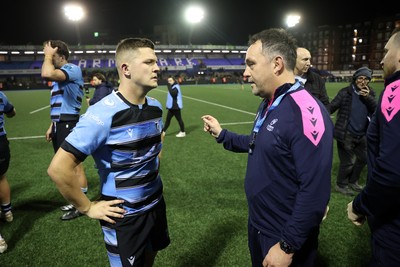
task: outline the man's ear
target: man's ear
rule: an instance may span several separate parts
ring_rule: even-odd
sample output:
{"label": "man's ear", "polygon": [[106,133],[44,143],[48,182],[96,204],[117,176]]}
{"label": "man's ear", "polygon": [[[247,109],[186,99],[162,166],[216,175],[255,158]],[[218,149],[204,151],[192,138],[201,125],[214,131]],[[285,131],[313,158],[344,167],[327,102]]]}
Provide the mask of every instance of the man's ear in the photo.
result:
{"label": "man's ear", "polygon": [[131,74],[129,68],[128,64],[124,63],[121,65],[121,68],[123,73],[126,77],[130,77]]}
{"label": "man's ear", "polygon": [[282,72],[284,68],[284,65],[283,60],[281,56],[277,56],[273,59],[274,67],[274,73],[275,75],[279,73],[283,73]]}

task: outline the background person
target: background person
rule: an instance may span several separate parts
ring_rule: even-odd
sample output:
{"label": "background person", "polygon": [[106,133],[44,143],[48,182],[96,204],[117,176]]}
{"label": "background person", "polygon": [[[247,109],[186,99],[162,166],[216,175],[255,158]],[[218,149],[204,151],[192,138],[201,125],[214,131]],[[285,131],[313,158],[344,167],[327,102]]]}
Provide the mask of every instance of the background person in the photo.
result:
{"label": "background person", "polygon": [[167,114],[165,122],[163,129],[163,132],[166,132],[169,127],[172,117],[175,117],[179,123],[180,131],[176,136],[177,137],[184,137],[186,136],[183,119],[182,118],[181,111],[183,107],[182,95],[181,91],[180,86],[177,81],[173,77],[169,77],[167,81],[168,83],[168,93],[166,102]]}
{"label": "background person", "polygon": [[[81,212],[92,218],[100,220],[109,260],[111,266],[151,266],[158,251],[168,246],[170,242],[166,214],[166,206],[163,195],[163,185],[159,172],[160,163],[158,155],[162,147],[161,139],[162,131],[162,105],[155,99],[147,96],[149,91],[157,87],[159,69],[153,41],[142,38],[129,38],[119,41],[116,50],[116,64],[120,80],[118,89],[93,106],[90,106],[54,157],[48,169],[48,173],[63,196]],[[75,177],[74,168],[90,155],[94,158],[102,184],[100,201],[92,202],[82,192],[74,181]]]}
{"label": "background person", "polygon": [[7,222],[13,222],[13,217],[11,199],[11,191],[9,183],[6,174],[9,167],[10,159],[11,157],[9,143],[4,125],[5,124],[4,113],[8,118],[12,118],[16,115],[16,111],[14,107],[7,97],[4,93],[0,91],[0,218]]}
{"label": "background person", "polygon": [[[48,81],[52,81],[52,85],[50,103],[50,111],[51,123],[46,133],[46,140],[53,143],[54,152],[57,152],[62,143],[75,126],[79,119],[83,95],[84,95],[83,88],[84,83],[81,68],[74,64],[68,62],[69,54],[69,49],[67,44],[60,40],[51,40],[44,43],[44,59],[41,71],[41,76]],[[75,169],[75,177],[81,188],[82,192],[87,193],[88,188],[87,179],[84,171],[83,164],[78,164]],[[61,210],[68,211],[60,218],[63,220],[68,220],[76,218],[82,215],[73,205],[69,204],[61,207]]]}
{"label": "background person", "polygon": [[367,184],[348,206],[348,218],[356,225],[361,225],[367,220],[371,233],[371,247],[372,255],[370,266],[400,266],[400,245],[399,241],[400,235],[400,166],[399,162],[400,140],[400,46],[400,28],[396,28],[384,48],[385,54],[381,62],[383,69],[384,83],[385,87],[379,98],[376,112],[374,113],[367,131],[368,151],[368,173]]}
{"label": "background person", "polygon": [[298,78],[304,85],[305,89],[313,95],[322,102],[329,112],[329,98],[326,90],[325,83],[324,79],[318,74],[311,69],[311,53],[307,49],[302,47],[298,47],[296,51],[297,55],[296,61],[296,65],[294,71],[297,80]]}
{"label": "background person", "polygon": [[[4,125],[5,123],[4,114],[9,118],[15,117],[16,113],[15,108],[4,93],[0,91],[0,203],[1,207],[0,212],[0,218],[8,222],[13,222],[13,217],[11,201],[11,191],[10,186],[8,182],[6,174],[9,167],[10,159],[11,157],[9,143]],[[8,246],[4,238],[0,235],[0,253],[4,253],[7,249]]]}
{"label": "background person", "polygon": [[354,195],[354,191],[359,193],[363,187],[358,183],[362,171],[367,163],[367,142],[366,133],[370,118],[376,108],[375,91],[368,85],[372,77],[372,70],[366,67],[361,67],[355,71],[352,81],[349,86],[341,89],[330,103],[330,112],[333,113],[337,111],[334,133],[337,143],[337,149],[340,163],[337,175],[335,190],[345,195]]}
{"label": "background person", "polygon": [[244,76],[251,85],[253,94],[263,98],[257,113],[251,135],[241,135],[222,129],[217,119],[210,115],[203,115],[204,129],[228,150],[235,152],[248,153],[248,158],[245,182],[245,190],[248,202],[249,215],[248,222],[248,242],[253,266],[314,266],[317,253],[319,228],[325,213],[330,196],[330,182],[333,146],[333,126],[330,116],[322,104],[318,101],[295,79],[293,71],[296,60],[296,48],[295,41],[284,29],[266,29],[252,36],[249,41],[249,46],[246,55]]}
{"label": "background person", "polygon": [[96,103],[104,97],[109,94],[114,90],[114,88],[111,83],[108,82],[105,77],[102,73],[97,72],[93,74],[92,79],[92,84],[95,88],[95,90],[92,98],[86,97],[87,104],[90,106]]}

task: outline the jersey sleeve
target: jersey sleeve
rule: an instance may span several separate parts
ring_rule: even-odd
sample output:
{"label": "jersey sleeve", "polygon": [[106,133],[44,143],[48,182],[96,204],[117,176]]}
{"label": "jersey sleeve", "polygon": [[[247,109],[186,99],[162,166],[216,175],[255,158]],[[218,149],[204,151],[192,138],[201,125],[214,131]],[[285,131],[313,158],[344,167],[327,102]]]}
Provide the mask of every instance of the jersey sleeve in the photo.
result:
{"label": "jersey sleeve", "polygon": [[104,113],[99,112],[99,108],[100,109],[104,107],[100,105],[95,105],[88,108],[87,112],[80,117],[79,121],[72,131],[66,139],[67,143],[83,154],[87,156],[92,154],[99,146],[105,143],[110,132],[111,118],[104,116]]}

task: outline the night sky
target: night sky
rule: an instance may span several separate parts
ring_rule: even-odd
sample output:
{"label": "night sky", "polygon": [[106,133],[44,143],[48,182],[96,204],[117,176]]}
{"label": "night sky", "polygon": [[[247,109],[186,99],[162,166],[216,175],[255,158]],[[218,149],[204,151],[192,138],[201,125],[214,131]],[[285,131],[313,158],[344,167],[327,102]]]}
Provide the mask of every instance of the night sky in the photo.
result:
{"label": "night sky", "polygon": [[[152,33],[154,25],[171,24],[177,24],[182,35],[183,42],[188,38],[190,29],[183,17],[184,9],[187,5],[196,3],[196,1],[170,0],[95,0],[77,1],[85,7],[87,17],[79,24],[78,32],[76,25],[64,17],[62,5],[70,1],[54,0],[8,0],[2,2],[1,31],[0,45],[41,45],[45,39],[60,39],[72,44],[77,43],[79,33],[81,44],[102,44],[115,45],[121,38],[142,36]],[[361,22],[368,19],[380,16],[394,16],[400,12],[387,5],[381,3],[369,5],[365,2],[355,1],[351,5],[360,6],[355,9],[350,7],[350,1],[336,0],[301,1],[275,0],[202,0],[197,2],[204,8],[206,13],[205,18],[202,22],[194,26],[191,39],[193,44],[236,45],[246,45],[248,36],[269,27],[285,27],[284,19],[288,11],[297,12],[302,16],[301,23],[305,25],[338,25],[355,22]],[[92,32],[100,32],[100,37],[95,39]]]}

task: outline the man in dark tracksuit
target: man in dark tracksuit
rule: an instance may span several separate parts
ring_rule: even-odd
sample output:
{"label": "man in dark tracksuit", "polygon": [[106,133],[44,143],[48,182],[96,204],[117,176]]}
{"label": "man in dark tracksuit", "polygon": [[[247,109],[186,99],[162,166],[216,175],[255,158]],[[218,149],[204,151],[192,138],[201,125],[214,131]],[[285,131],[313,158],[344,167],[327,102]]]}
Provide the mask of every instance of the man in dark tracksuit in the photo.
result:
{"label": "man in dark tracksuit", "polygon": [[[317,106],[317,102],[302,88],[283,98],[279,106],[273,111],[269,113],[255,140],[253,152],[249,154],[245,182],[245,187],[249,208],[249,239],[264,239],[264,249],[271,247],[282,239],[296,250],[312,250],[316,253],[318,241],[319,227],[324,210],[329,200],[333,129],[330,118],[322,105]],[[223,144],[225,149],[237,152],[248,152],[251,141],[251,136],[241,136],[223,129],[216,141]],[[319,131],[320,137],[317,143],[310,135],[306,136],[308,118],[306,118],[304,112],[307,108],[307,102],[298,102],[297,95],[308,96],[309,100],[314,101],[314,107],[319,117],[320,126],[325,132]],[[276,91],[276,97],[286,93],[290,86],[284,85]],[[254,244],[249,244],[251,249]],[[296,252],[293,258],[296,259]]]}
{"label": "man in dark tracksuit", "polygon": [[248,135],[242,135],[223,129],[215,118],[210,115],[203,116],[204,129],[217,139],[217,143],[222,143],[225,149],[235,152],[248,153],[247,169],[245,179],[245,190],[249,208],[248,229],[248,243],[253,267],[266,266],[314,266],[317,252],[319,228],[330,198],[330,184],[333,147],[333,124],[329,114],[321,102],[316,100],[294,77],[293,70],[295,63],[295,46],[283,29],[268,29],[253,36],[249,41],[250,45],[246,55],[246,68],[244,74],[251,84],[253,94],[264,98],[257,113],[252,133]]}
{"label": "man in dark tracksuit", "polygon": [[356,196],[354,200],[348,204],[348,218],[356,225],[362,225],[367,219],[371,232],[371,241],[372,255],[371,266],[394,267],[400,266],[400,144],[400,33],[398,28],[391,37],[385,46],[385,56],[381,62],[383,68],[385,81],[384,85],[385,87],[379,98],[378,105],[367,131],[368,155],[368,179],[366,185],[360,194]]}

